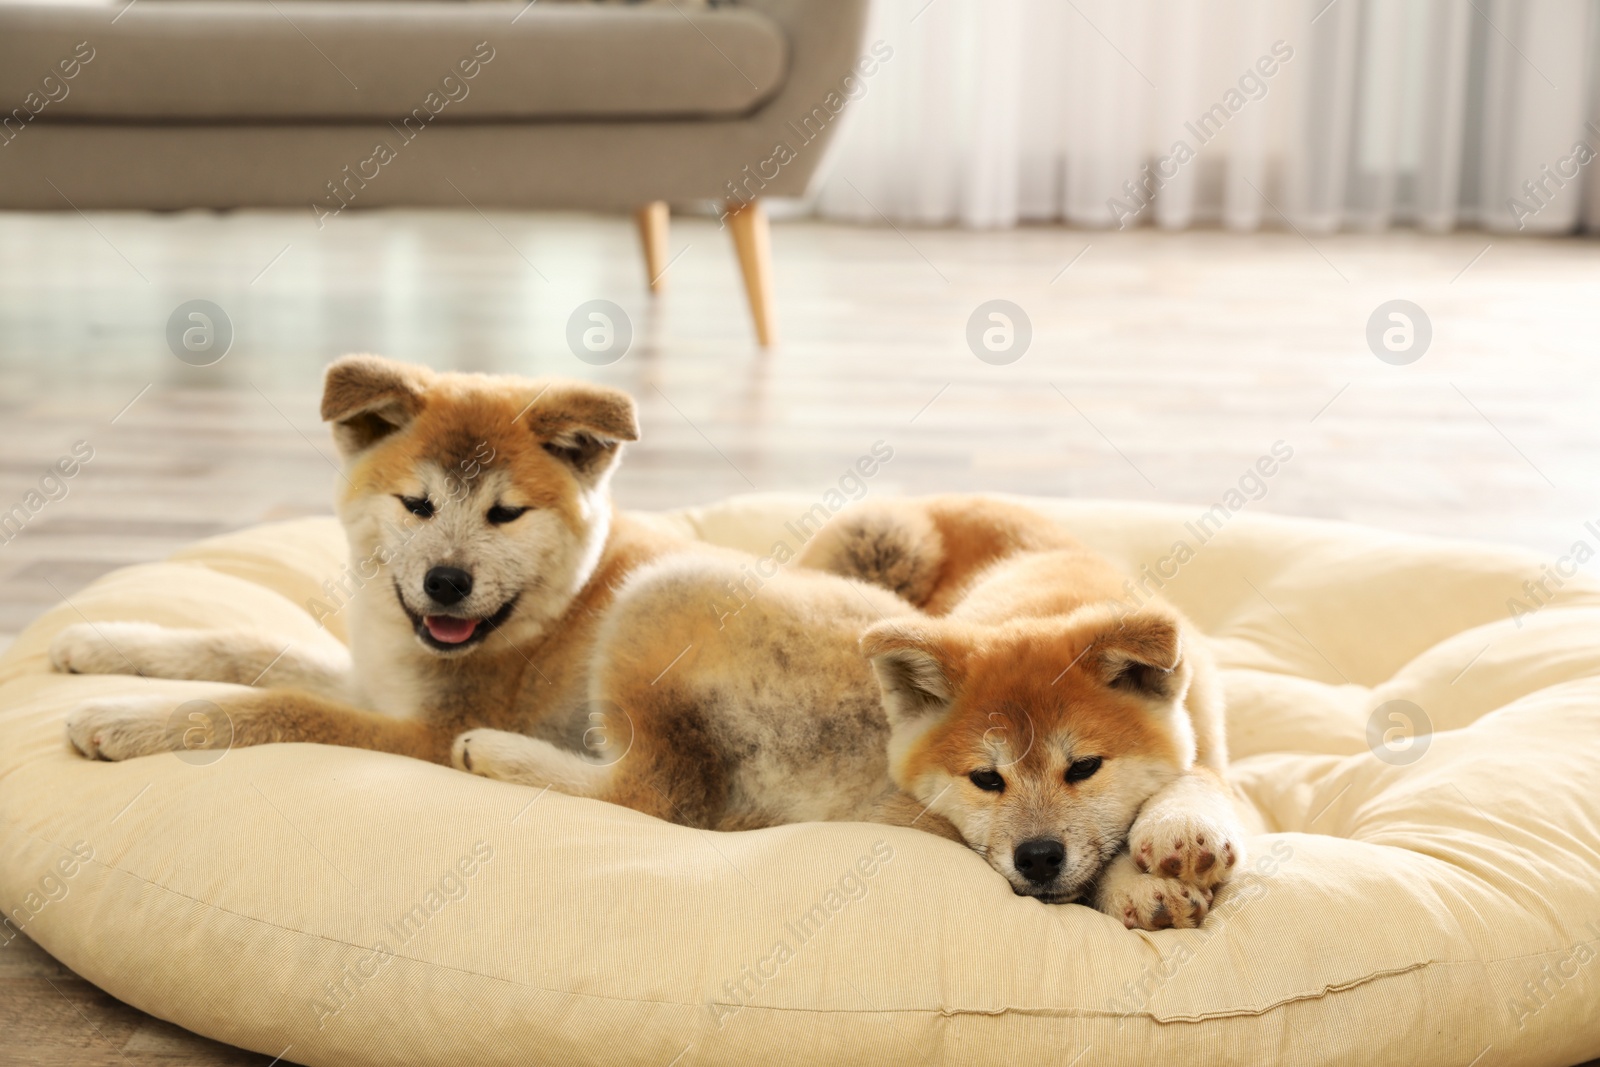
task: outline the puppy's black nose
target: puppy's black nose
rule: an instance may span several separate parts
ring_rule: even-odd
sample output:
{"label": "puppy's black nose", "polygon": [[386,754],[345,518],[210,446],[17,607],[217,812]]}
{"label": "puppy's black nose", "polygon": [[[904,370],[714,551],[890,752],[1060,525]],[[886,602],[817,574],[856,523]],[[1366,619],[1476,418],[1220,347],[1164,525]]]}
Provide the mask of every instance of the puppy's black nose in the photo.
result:
{"label": "puppy's black nose", "polygon": [[459,568],[440,565],[429,570],[424,578],[423,587],[425,592],[435,603],[447,607],[458,603],[471,593],[473,586],[473,579],[471,574]]}
{"label": "puppy's black nose", "polygon": [[1018,871],[1031,882],[1042,885],[1051,881],[1059,874],[1065,857],[1065,849],[1060,841],[1040,838],[1027,841],[1017,846],[1014,855],[1014,863]]}

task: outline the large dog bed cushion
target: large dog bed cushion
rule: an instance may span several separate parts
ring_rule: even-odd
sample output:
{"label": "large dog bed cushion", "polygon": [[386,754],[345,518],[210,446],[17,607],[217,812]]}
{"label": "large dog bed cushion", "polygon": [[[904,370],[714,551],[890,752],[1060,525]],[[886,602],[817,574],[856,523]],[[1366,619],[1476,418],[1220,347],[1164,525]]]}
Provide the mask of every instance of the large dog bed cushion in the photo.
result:
{"label": "large dog bed cushion", "polygon": [[[123,691],[204,700],[218,685],[50,674],[46,648],[60,628],[84,618],[223,627],[247,621],[305,643],[341,640],[342,613],[319,629],[308,606],[343,566],[343,536],[333,520],[302,520],[211,539],[170,560],[111,573],[32,625],[0,661],[0,941],[23,931],[72,969],[134,1007],[220,1040],[309,1065],[605,1064],[670,1065],[1348,1063],[1572,1065],[1600,1052],[1600,585],[1580,575],[1538,587],[1546,562],[1518,551],[1398,536],[1348,526],[1238,514],[1197,528],[1191,509],[1088,502],[1031,501],[1162,591],[1212,637],[1226,674],[1235,782],[1259,815],[1249,861],[1199,931],[1132,932],[1093,910],[1016,897],[978,855],[921,832],[862,824],[798,825],[738,834],[701,833],[601,803],[500,783],[395,756],[315,745],[278,745],[94,764],[71,753],[62,720],[78,700]],[[769,554],[815,501],[763,495],[652,519],[708,540]]]}

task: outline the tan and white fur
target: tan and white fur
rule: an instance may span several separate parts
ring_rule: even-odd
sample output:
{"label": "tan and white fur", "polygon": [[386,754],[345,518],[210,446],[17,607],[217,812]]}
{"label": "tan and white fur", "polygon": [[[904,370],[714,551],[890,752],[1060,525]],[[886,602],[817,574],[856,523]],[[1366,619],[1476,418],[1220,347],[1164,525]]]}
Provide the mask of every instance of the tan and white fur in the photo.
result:
{"label": "tan and white fur", "polygon": [[[1112,569],[1034,513],[979,498],[941,498],[867,507],[842,516],[809,546],[800,567],[785,568],[734,614],[723,609],[725,585],[744,581],[748,556],[676,540],[614,511],[606,488],[623,443],[638,436],[633,404],[624,393],[583,383],[439,374],[370,357],[348,357],[330,367],[322,406],[346,462],[339,504],[353,559],[377,571],[350,603],[350,656],[297,647],[263,632],[171,630],[136,622],[71,626],[51,648],[58,669],[254,684],[217,700],[237,745],[303,740],[391,751],[627,805],[684,824],[729,831],[798,821],[866,819],[919,827],[970,844],[1022,893],[1055,903],[1087,895],[1131,926],[1195,924],[1243,851],[1219,772],[1226,759],[1210,666],[1185,622],[1163,607],[1124,616],[1107,609]],[[173,722],[171,699],[118,697],[90,702],[69,716],[68,738],[87,757],[122,759],[185,747],[185,724]],[[1057,870],[1044,881],[1025,872],[1018,849],[1046,838],[1062,847]],[[1090,753],[1103,761],[1093,776],[1069,783],[1064,777]],[[983,770],[1006,779],[1000,794],[974,783]]]}
{"label": "tan and white fur", "polygon": [[[608,746],[597,760],[536,739],[492,730],[468,731],[455,744],[456,763],[477,773],[620,803],[689,825],[725,831],[809,819],[868,819],[908,823],[962,841],[985,856],[1018,893],[1057,903],[1086,898],[1132,927],[1196,926],[1243,856],[1244,834],[1222,776],[1226,755],[1214,669],[1192,627],[1167,605],[1119,611],[1120,575],[1034,512],[982,498],[946,497],[866,506],[843,514],[808,547],[800,562],[838,576],[782,571],[733,617],[713,610],[724,583],[740,581],[740,557],[680,556],[642,568],[626,583],[598,637],[591,705],[604,711]],[[865,658],[850,655],[858,636]]]}
{"label": "tan and white fur", "polygon": [[[622,391],[581,382],[438,373],[369,356],[352,356],[329,366],[322,406],[344,460],[337,508],[349,541],[351,568],[367,580],[348,602],[349,654],[289,644],[277,635],[251,630],[179,630],[135,621],[71,625],[53,642],[51,659],[59,670],[229,682],[257,686],[214,699],[231,724],[231,745],[305,741],[352,745],[448,763],[451,740],[463,730],[491,724],[581,746],[587,729],[588,652],[618,584],[639,564],[688,545],[614,512],[607,487],[624,443],[638,437],[635,403]],[[186,724],[169,721],[170,699],[116,696],[91,702],[69,716],[69,739],[86,756],[114,760],[184,747]],[[450,581],[450,570],[470,578],[470,590]]]}
{"label": "tan and white fur", "polygon": [[[890,761],[896,784],[946,818],[1021,891],[1056,900],[1087,891],[1098,908],[1140,928],[1198,926],[1219,887],[1244,859],[1245,829],[1226,778],[1225,714],[1216,669],[1203,638],[1174,607],[1156,598],[1130,611],[1123,602],[1123,577],[1108,561],[1069,538],[1060,526],[1025,508],[980,496],[868,503],[830,525],[806,551],[804,563],[892,587],[934,619],[880,624],[862,639],[885,691],[893,732]],[[1059,841],[1065,854],[1057,881],[1034,885],[1016,869],[1019,844]],[[999,793],[975,788],[970,773],[989,767],[1006,783]],[[1098,759],[1097,769],[1076,783],[1067,780],[1078,759]]]}

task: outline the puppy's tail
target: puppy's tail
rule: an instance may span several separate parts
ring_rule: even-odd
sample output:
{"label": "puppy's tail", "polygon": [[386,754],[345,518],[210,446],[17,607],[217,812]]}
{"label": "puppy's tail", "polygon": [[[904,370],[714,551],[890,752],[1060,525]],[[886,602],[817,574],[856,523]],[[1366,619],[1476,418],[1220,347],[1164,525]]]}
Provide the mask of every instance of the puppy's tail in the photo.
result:
{"label": "puppy's tail", "polygon": [[937,583],[944,553],[942,536],[924,509],[909,501],[883,502],[873,501],[856,505],[840,513],[809,542],[799,556],[800,565],[871,583],[892,591],[914,605],[921,606],[930,598]]}

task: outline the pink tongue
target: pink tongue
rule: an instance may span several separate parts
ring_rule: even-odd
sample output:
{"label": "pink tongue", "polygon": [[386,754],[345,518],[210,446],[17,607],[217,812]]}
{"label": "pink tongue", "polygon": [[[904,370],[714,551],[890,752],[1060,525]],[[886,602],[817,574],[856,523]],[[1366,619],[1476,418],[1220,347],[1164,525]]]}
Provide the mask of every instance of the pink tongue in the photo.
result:
{"label": "pink tongue", "polygon": [[426,616],[423,621],[431,636],[441,643],[454,644],[466,641],[473,635],[478,625],[479,620],[458,618],[445,616]]}

